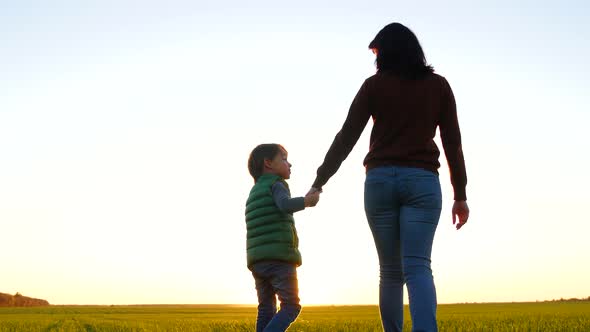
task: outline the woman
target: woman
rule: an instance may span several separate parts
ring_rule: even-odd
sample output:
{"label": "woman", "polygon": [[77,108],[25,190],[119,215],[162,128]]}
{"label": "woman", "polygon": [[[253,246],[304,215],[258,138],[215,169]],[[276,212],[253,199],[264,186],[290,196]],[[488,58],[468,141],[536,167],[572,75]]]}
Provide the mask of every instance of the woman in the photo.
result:
{"label": "woman", "polygon": [[379,258],[380,270],[380,285],[379,300],[381,317],[385,331],[401,331],[403,323],[403,285],[407,283],[413,331],[437,331],[436,318],[436,294],[430,263],[432,244],[441,211],[442,197],[438,173],[440,152],[433,139],[438,127],[450,171],[455,200],[452,210],[453,223],[458,230],[467,222],[469,211],[466,201],[466,174],[455,102],[452,90],[445,78],[434,73],[433,67],[427,64],[418,40],[411,30],[399,23],[393,23],[384,27],[368,46],[376,56],[377,73],[365,80],[353,101],[342,128],[335,138],[317,172],[317,176],[310,192],[319,191],[337,170],[353,148],[370,118],[374,120],[369,151],[364,160],[366,169],[365,194],[365,212],[373,235]]}

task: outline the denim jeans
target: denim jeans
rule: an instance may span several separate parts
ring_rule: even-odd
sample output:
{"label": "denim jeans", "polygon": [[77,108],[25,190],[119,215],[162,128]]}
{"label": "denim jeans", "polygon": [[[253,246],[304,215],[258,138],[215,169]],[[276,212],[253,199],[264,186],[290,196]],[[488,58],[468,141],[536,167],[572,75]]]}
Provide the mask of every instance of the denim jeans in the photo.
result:
{"label": "denim jeans", "polygon": [[[253,264],[251,268],[255,281],[258,298],[258,313],[256,327],[256,332],[272,332],[285,331],[297,317],[301,311],[300,300],[298,296],[298,283],[296,270],[296,266],[290,263],[275,261],[264,261]],[[280,309],[277,313],[276,300],[277,295],[281,303]]]}
{"label": "denim jeans", "polygon": [[402,331],[403,323],[403,285],[407,284],[413,331],[437,331],[436,316],[436,293],[431,270],[431,251],[434,236],[441,212],[442,198],[439,178],[435,173],[419,168],[389,166],[372,169],[367,172],[365,184],[365,211],[374,239],[379,259],[380,271],[379,304],[384,331]]}

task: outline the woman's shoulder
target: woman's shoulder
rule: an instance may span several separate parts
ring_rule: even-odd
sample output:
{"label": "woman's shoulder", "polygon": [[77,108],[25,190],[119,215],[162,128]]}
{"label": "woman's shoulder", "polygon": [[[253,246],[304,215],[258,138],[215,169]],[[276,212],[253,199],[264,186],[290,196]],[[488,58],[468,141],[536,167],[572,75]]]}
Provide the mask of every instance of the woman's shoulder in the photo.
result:
{"label": "woman's shoulder", "polygon": [[429,73],[422,77],[418,79],[406,80],[408,79],[403,79],[395,75],[384,73],[376,73],[365,80],[364,84],[390,84],[394,82],[399,83],[411,81],[415,83],[422,82],[429,85],[431,84],[447,86],[449,85],[445,77],[436,73]]}
{"label": "woman's shoulder", "polygon": [[437,73],[431,72],[433,73],[428,73],[420,79],[418,80],[423,80],[423,81],[439,83],[447,84],[447,81],[445,77]]}
{"label": "woman's shoulder", "polygon": [[437,73],[431,73],[429,76],[433,79],[443,83],[448,84],[448,83],[445,77]]}
{"label": "woman's shoulder", "polygon": [[446,78],[443,76],[438,74],[432,73],[432,76],[434,80],[436,80],[441,89],[444,93],[448,93],[452,90],[450,85]]}

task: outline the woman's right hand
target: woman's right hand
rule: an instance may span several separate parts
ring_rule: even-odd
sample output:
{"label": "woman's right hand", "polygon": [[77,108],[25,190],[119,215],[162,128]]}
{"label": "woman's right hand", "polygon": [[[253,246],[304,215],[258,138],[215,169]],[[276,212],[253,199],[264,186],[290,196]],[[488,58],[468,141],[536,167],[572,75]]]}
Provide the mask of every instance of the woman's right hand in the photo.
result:
{"label": "woman's right hand", "polygon": [[[456,223],[456,229],[459,230],[467,221],[469,217],[469,208],[466,201],[455,201],[453,206],[452,209],[452,218],[454,226]],[[458,224],[457,221],[457,217],[458,219]]]}
{"label": "woman's right hand", "polygon": [[313,194],[311,193],[317,192],[322,193],[322,189],[317,188],[313,187],[312,186],[306,195]]}
{"label": "woman's right hand", "polygon": [[307,207],[314,207],[318,203],[320,196],[320,191],[316,191],[312,192],[310,191],[304,198],[304,206]]}

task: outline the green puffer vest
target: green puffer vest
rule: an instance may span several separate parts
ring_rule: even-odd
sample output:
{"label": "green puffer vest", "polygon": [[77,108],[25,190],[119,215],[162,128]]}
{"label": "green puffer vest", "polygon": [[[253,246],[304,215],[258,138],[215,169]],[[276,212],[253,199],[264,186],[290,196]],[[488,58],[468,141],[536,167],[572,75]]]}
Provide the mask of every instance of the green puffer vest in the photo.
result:
{"label": "green puffer vest", "polygon": [[300,266],[302,262],[300,253],[298,249],[298,238],[294,223],[294,219],[292,215],[281,211],[274,202],[272,195],[271,187],[275,182],[280,181],[289,189],[288,185],[281,177],[271,174],[264,174],[258,178],[258,180],[251,190],[246,205],[247,245],[247,264],[249,268],[256,262],[266,260],[278,260],[296,264],[296,266]]}

